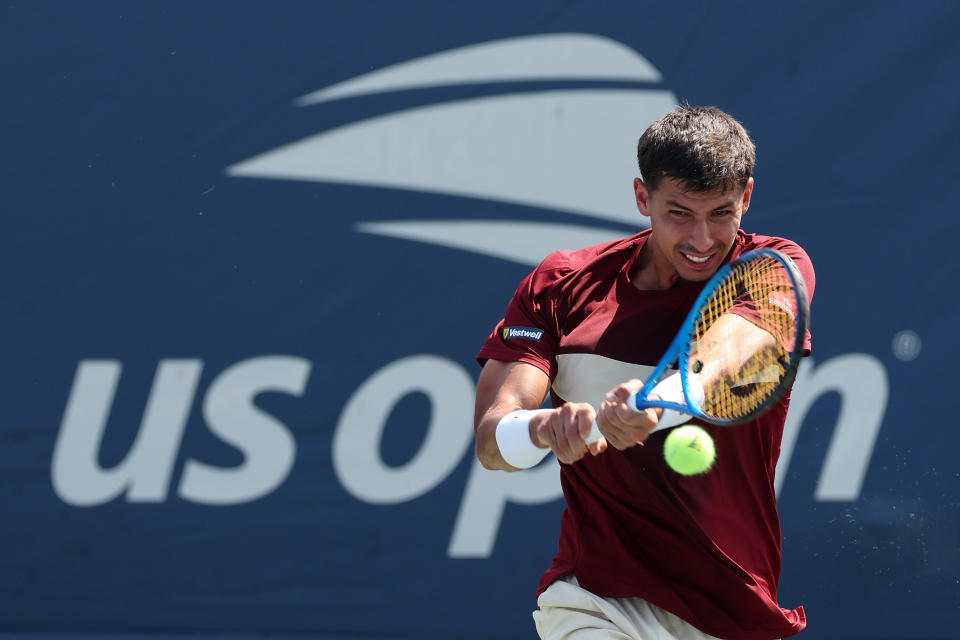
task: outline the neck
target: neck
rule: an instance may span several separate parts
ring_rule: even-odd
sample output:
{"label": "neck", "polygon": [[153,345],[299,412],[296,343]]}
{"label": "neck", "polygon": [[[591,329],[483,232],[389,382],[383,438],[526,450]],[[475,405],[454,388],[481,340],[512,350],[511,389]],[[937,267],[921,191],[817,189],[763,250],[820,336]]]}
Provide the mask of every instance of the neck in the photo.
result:
{"label": "neck", "polygon": [[685,282],[671,265],[667,264],[665,268],[654,260],[653,247],[648,242],[640,251],[630,276],[631,283],[639,290],[663,290],[671,288],[681,282]]}

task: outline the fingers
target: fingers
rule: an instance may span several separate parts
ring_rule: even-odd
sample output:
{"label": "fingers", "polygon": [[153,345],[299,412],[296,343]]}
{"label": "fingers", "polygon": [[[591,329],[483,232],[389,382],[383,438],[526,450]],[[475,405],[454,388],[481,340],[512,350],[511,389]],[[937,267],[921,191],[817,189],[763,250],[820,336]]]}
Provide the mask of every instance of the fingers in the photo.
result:
{"label": "fingers", "polygon": [[589,433],[592,424],[596,417],[596,411],[589,403],[567,403],[558,408],[552,414],[543,414],[544,418],[539,424],[534,425],[538,439],[542,442],[548,444],[562,463],[571,464],[582,458],[588,452],[594,450],[598,453],[606,447],[601,441],[588,448],[584,440]]}
{"label": "fingers", "polygon": [[[637,411],[629,399],[642,388],[643,382],[638,379],[632,379],[610,390],[601,406],[596,411],[588,403],[568,403],[560,407],[541,425],[537,434],[544,444],[548,444],[562,463],[572,463],[582,458],[589,451],[593,456],[602,453],[608,445],[623,450],[643,443],[657,424],[660,410],[652,409]],[[588,447],[584,442],[595,419],[604,437]]]}
{"label": "fingers", "polygon": [[602,437],[597,441],[588,446],[589,453],[594,456],[598,455],[604,452],[608,445],[607,441],[605,437]]}
{"label": "fingers", "polygon": [[[658,422],[658,410],[648,409],[638,412],[627,400],[644,385],[640,379],[633,379],[616,387],[609,392],[598,410],[587,403],[567,403],[548,414],[543,414],[531,422],[533,434],[542,446],[549,446],[561,463],[571,464],[581,459],[585,454],[599,455],[610,445],[621,451],[643,443]],[[604,437],[589,446],[584,443],[595,420]]]}
{"label": "fingers", "polygon": [[643,443],[658,422],[658,413],[653,408],[638,412],[627,400],[642,387],[642,382],[635,379],[617,386],[609,392],[597,412],[597,422],[608,443],[620,451]]}
{"label": "fingers", "polygon": [[644,383],[638,379],[632,379],[619,385],[607,393],[605,400],[612,402],[625,402],[633,394],[640,390]]}

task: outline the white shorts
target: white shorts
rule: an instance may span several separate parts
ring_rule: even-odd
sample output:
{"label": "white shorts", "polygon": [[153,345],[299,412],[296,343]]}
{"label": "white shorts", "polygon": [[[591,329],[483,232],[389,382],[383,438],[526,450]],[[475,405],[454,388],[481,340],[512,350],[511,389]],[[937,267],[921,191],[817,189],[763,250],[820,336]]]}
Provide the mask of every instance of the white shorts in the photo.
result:
{"label": "white shorts", "polygon": [[595,595],[579,586],[575,576],[568,576],[553,583],[538,598],[539,610],[532,613],[541,640],[718,640],[700,631],[680,618],[640,598],[608,598]]}

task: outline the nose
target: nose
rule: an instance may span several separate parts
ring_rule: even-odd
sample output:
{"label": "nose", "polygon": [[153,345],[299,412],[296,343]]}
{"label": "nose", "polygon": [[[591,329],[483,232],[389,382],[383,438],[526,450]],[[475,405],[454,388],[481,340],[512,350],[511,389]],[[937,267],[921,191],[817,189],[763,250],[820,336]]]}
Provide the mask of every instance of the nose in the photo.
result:
{"label": "nose", "polygon": [[705,221],[698,221],[695,225],[691,235],[689,241],[693,248],[698,252],[707,253],[714,245],[709,223]]}

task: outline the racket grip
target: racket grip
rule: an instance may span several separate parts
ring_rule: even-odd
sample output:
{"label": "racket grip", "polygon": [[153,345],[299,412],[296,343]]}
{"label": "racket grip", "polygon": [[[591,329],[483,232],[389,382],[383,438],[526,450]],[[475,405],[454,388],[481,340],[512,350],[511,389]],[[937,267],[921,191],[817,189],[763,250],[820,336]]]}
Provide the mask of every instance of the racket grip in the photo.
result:
{"label": "racket grip", "polygon": [[[684,402],[685,398],[682,388],[680,373],[675,373],[660,381],[651,391],[651,395],[655,394],[662,399],[680,404]],[[676,427],[687,422],[693,417],[689,414],[672,409],[665,408],[661,411],[661,415],[657,424],[649,433],[653,433],[660,430]],[[599,440],[602,435],[595,420],[585,441],[588,446]],[[639,413],[647,407],[638,408],[637,395],[636,391],[629,396],[625,403],[634,412]],[[691,392],[696,394],[698,402],[703,403],[703,391],[697,382],[693,382]]]}
{"label": "racket grip", "polygon": [[593,444],[598,441],[603,437],[598,427],[596,420],[594,420],[592,424],[590,432],[584,441],[588,446]]}
{"label": "racket grip", "polygon": [[[689,404],[683,390],[680,372],[676,372],[660,381],[651,391],[651,395],[656,395],[663,400],[680,404]],[[675,409],[663,408],[658,423],[651,431],[650,434],[663,429],[672,428],[684,424],[690,420],[692,415]],[[697,380],[690,380],[690,391],[696,398],[698,403],[703,404],[704,391]]]}

